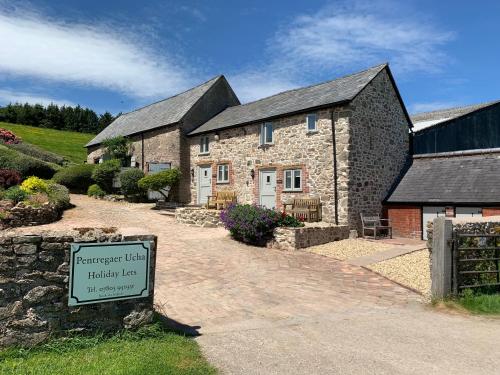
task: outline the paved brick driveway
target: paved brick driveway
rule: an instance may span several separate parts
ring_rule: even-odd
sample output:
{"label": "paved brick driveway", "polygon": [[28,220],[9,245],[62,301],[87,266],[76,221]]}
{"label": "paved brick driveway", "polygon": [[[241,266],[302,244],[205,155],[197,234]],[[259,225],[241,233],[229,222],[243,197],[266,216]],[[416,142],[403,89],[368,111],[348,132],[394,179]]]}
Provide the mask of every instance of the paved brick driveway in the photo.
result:
{"label": "paved brick driveway", "polygon": [[159,235],[157,266],[156,302],[170,318],[187,325],[197,327],[201,335],[198,339],[209,359],[228,373],[254,374],[397,373],[496,373],[496,363],[500,349],[491,347],[492,339],[500,336],[500,322],[433,312],[419,303],[419,296],[364,269],[317,255],[301,252],[285,252],[250,247],[232,241],[223,229],[202,229],[186,227],[151,210],[149,205],[131,205],[122,203],[100,202],[81,196],[73,196],[72,200],[78,207],[67,212],[61,222],[46,226],[53,228],[92,226],[118,226],[124,232],[147,231]]}

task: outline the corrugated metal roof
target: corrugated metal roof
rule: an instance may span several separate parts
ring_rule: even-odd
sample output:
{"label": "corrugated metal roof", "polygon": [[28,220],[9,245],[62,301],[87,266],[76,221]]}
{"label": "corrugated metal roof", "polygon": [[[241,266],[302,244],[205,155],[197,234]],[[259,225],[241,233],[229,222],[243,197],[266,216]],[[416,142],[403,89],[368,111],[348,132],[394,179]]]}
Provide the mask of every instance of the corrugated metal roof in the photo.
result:
{"label": "corrugated metal roof", "polygon": [[494,101],[485,103],[453,108],[444,109],[430,112],[416,114],[410,116],[413,124],[413,130],[416,131],[422,130],[438,124],[464,116],[474,112],[481,109],[488,107],[495,104],[500,103],[500,101]]}
{"label": "corrugated metal roof", "polygon": [[242,105],[229,107],[190,133],[192,135],[262,120],[272,117],[300,111],[322,106],[351,100],[381,71],[388,66],[386,64],[382,64],[354,74],[316,85],[283,92],[272,96]]}
{"label": "corrugated metal roof", "polygon": [[415,157],[411,166],[387,200],[388,203],[418,203],[422,204],[429,203],[477,203],[500,204],[500,149],[493,150],[482,150],[479,155],[467,154],[472,152],[428,155],[424,157]]}
{"label": "corrugated metal roof", "polygon": [[97,145],[107,139],[119,136],[126,136],[150,130],[167,125],[173,124],[180,121],[189,110],[218,80],[222,79],[222,76],[218,76],[202,84],[177,95],[121,115],[85,146]]}

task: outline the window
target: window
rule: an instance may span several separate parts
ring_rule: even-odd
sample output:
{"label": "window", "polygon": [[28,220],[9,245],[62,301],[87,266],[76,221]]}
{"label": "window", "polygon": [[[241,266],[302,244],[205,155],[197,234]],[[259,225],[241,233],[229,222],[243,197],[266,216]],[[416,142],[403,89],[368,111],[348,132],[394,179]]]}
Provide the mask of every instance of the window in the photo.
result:
{"label": "window", "polygon": [[218,183],[229,183],[229,165],[227,164],[220,164],[222,165],[218,165],[217,182]]}
{"label": "window", "polygon": [[317,123],[316,114],[308,114],[306,117],[307,126],[307,130],[308,132],[312,132],[317,130]]}
{"label": "window", "polygon": [[272,144],[274,140],[273,139],[273,124],[269,122],[268,122],[261,125],[260,140],[261,145],[270,144]]}
{"label": "window", "polygon": [[207,136],[202,136],[200,139],[200,152],[201,154],[205,154],[209,153],[209,137]]}
{"label": "window", "polygon": [[286,191],[301,191],[302,189],[302,170],[300,169],[295,169],[291,170],[285,170],[284,173],[285,184],[284,189]]}

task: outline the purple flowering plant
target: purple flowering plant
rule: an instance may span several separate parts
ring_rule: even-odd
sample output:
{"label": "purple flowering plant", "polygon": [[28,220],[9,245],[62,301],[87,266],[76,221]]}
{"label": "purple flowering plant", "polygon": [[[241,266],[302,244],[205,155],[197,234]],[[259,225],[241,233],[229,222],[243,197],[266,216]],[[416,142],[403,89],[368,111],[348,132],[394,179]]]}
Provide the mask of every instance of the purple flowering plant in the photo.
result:
{"label": "purple flowering plant", "polygon": [[249,204],[231,204],[221,212],[220,217],[225,227],[234,239],[244,242],[257,245],[264,245],[273,235],[273,231],[276,227],[283,226],[292,226],[296,227],[303,226],[303,223],[289,215],[273,210]]}

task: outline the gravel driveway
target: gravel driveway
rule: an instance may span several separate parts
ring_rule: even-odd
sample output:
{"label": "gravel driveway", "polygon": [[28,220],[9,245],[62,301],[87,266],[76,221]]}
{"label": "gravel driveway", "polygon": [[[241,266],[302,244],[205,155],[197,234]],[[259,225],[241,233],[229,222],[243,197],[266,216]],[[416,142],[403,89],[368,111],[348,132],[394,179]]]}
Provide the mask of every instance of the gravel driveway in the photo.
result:
{"label": "gravel driveway", "polygon": [[150,232],[159,235],[156,289],[156,301],[171,319],[191,327],[201,334],[197,339],[210,361],[227,374],[403,374],[497,374],[500,349],[495,343],[500,334],[500,321],[474,317],[438,313],[421,304],[419,296],[367,270],[333,259],[301,251],[287,252],[250,247],[232,241],[222,228],[204,229],[182,226],[150,209],[151,205],[136,205],[98,201],[82,196],[71,196],[76,208],[66,212],[62,221],[46,226],[54,229],[89,226],[117,226],[124,232]]}

